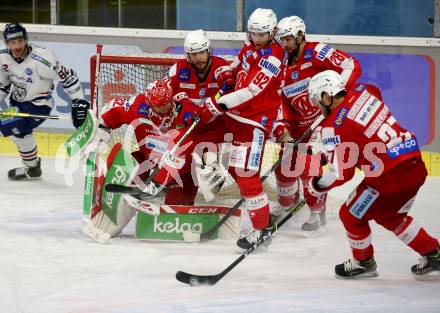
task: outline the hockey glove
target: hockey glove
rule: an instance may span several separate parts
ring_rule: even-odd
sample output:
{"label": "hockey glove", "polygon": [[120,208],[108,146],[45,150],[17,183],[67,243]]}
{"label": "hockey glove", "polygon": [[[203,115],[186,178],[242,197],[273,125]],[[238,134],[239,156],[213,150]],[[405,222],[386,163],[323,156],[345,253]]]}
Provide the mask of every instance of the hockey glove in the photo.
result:
{"label": "hockey glove", "polygon": [[219,84],[221,86],[225,85],[230,89],[234,86],[236,82],[235,73],[233,69],[230,66],[226,65],[227,66],[222,66],[216,69],[214,75],[214,77]]}
{"label": "hockey glove", "polygon": [[314,210],[320,209],[325,205],[325,201],[327,196],[327,192],[330,190],[320,188],[317,183],[318,181],[321,177],[319,176],[315,176],[310,179],[303,191],[304,193],[304,198],[306,202],[310,209],[316,209]]}
{"label": "hockey glove", "polygon": [[189,111],[184,111],[188,108],[197,107],[197,106],[188,96],[186,92],[181,92],[174,95],[173,99],[174,103],[179,104],[183,106],[184,114],[183,112],[182,120],[185,126],[189,126],[193,123],[195,118],[195,114],[194,113]]}
{"label": "hockey glove", "polygon": [[200,108],[198,114],[202,123],[208,123],[214,120],[217,116],[221,115],[225,112],[227,111],[227,107],[223,104],[222,103],[218,103],[216,99],[213,97],[209,97]]}
{"label": "hockey glove", "polygon": [[87,100],[83,99],[74,99],[72,102],[72,112],[71,110],[73,126],[78,129],[86,119],[87,112],[90,108],[90,104]]}

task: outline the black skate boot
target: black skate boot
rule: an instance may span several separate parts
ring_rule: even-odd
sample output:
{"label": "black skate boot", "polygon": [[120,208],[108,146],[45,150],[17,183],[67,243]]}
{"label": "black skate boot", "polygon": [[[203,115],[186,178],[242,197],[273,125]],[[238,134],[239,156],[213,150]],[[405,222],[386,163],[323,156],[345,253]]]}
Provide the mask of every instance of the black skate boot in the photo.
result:
{"label": "black skate boot", "polygon": [[8,178],[11,180],[18,181],[31,180],[35,180],[41,178],[42,173],[41,166],[41,160],[42,159],[38,158],[36,167],[31,167],[25,166],[13,169],[8,171]]}
{"label": "black skate boot", "polygon": [[373,257],[363,261],[359,261],[354,259],[350,259],[341,264],[335,265],[335,273],[337,278],[352,279],[374,277],[378,276],[377,267],[376,263]]}
{"label": "black skate boot", "polygon": [[411,270],[416,280],[435,280],[440,279],[440,247],[437,250],[431,253],[425,255],[419,259],[419,264],[412,266]]}
{"label": "black skate boot", "polygon": [[307,221],[301,226],[301,230],[305,236],[309,237],[313,237],[323,235],[325,231],[324,227],[326,224],[326,209],[325,207],[319,212],[310,212],[310,215]]}
{"label": "black skate boot", "polygon": [[261,230],[255,229],[252,231],[246,236],[242,238],[237,241],[237,246],[244,250],[247,250],[256,244],[261,240],[262,240],[259,245],[260,246],[265,246],[270,245],[272,232],[271,233],[272,227],[268,227]]}

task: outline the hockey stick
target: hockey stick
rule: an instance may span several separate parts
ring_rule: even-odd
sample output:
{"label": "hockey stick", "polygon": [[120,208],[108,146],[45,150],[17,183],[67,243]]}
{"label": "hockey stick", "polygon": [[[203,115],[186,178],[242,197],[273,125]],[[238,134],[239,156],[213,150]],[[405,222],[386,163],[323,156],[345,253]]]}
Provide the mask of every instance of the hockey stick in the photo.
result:
{"label": "hockey stick", "polygon": [[249,248],[245,251],[233,262],[221,272],[215,275],[200,275],[190,274],[179,270],[176,274],[176,279],[181,282],[188,284],[191,286],[210,285],[210,286],[215,284],[219,281],[242,261],[250,254],[263,244],[284,224],[305,205],[305,201],[301,200],[299,203],[292,207],[287,215],[271,229],[271,232],[266,236],[261,237],[253,246]]}
{"label": "hockey stick", "polygon": [[[245,202],[244,198],[241,198],[223,217],[213,228],[205,232],[200,234],[189,231],[184,231],[183,234],[185,241],[192,242],[201,242],[208,241],[218,230],[226,221],[230,217],[234,214],[237,209]],[[306,138],[310,135],[317,126],[323,121],[325,117],[321,114],[314,122],[301,136],[301,137],[292,144],[291,148],[294,149]],[[263,183],[269,176],[281,163],[281,158],[278,158],[277,162],[269,169],[261,179]]]}
{"label": "hockey stick", "polygon": [[[187,130],[177,142],[172,149],[167,151],[163,156],[159,163],[154,169],[153,171],[145,181],[144,184],[148,185],[157,174],[163,166],[166,161],[172,157],[183,142],[190,134],[200,121],[200,117],[196,117],[191,125]],[[140,188],[136,186],[126,186],[115,184],[107,184],[105,187],[106,191],[111,192],[122,193],[126,193],[130,194],[134,196],[138,195],[139,196],[143,195],[147,193]]]}
{"label": "hockey stick", "polygon": [[67,117],[54,115],[37,115],[28,113],[20,112],[16,112],[0,111],[0,115],[4,116],[17,117],[29,118],[40,119],[44,119],[63,120],[68,120],[71,118]]}

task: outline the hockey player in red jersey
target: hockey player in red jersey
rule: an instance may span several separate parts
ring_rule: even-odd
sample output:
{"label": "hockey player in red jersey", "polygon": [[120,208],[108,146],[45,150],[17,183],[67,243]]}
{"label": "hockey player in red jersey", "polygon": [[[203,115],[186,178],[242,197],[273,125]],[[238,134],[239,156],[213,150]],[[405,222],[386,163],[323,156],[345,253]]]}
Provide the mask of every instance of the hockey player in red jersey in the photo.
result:
{"label": "hockey player in red jersey", "polygon": [[[310,126],[320,114],[319,109],[310,102],[307,89],[311,77],[316,74],[325,70],[330,69],[339,73],[348,87],[352,86],[361,74],[361,69],[358,61],[344,52],[324,43],[306,41],[306,27],[302,19],[297,16],[292,16],[281,19],[277,26],[276,40],[284,47],[287,54],[284,77],[285,81],[282,91],[282,105],[274,132],[274,136],[283,137],[284,131],[294,140],[298,139]],[[277,184],[278,199],[280,206],[276,208],[272,214],[280,214],[299,199],[299,180],[297,176],[289,173],[295,168],[295,162],[304,162],[305,166],[300,178],[304,187],[309,178],[309,166],[311,162],[310,156],[294,151],[292,156],[284,158],[286,162],[292,162],[278,167],[275,172]],[[305,190],[304,197],[310,210],[310,217],[301,227],[304,234],[310,236],[323,234],[326,221],[325,216],[325,198],[315,198]],[[283,149],[280,153],[281,158],[286,151],[286,157],[288,152]],[[284,138],[278,138],[281,142]]]}
{"label": "hockey player in red jersey", "polygon": [[171,67],[168,74],[171,81],[171,85],[174,93],[186,92],[188,96],[194,103],[199,104],[205,99],[215,95],[222,86],[226,84],[231,86],[235,84],[235,76],[229,68],[227,61],[220,57],[211,55],[210,40],[204,31],[200,29],[193,31],[187,33],[184,43],[184,48],[187,58],[176,63]]}
{"label": "hockey player in red jersey", "polygon": [[339,214],[348,236],[353,258],[335,266],[336,276],[342,278],[352,278],[373,277],[378,275],[374,258],[369,221],[373,220],[393,233],[407,245],[422,256],[420,263],[410,268],[416,279],[425,279],[440,278],[440,253],[439,242],[428,234],[408,213],[419,189],[426,179],[427,172],[414,134],[401,127],[381,99],[377,88],[361,83],[351,88],[346,87],[341,75],[334,71],[328,70],[314,76],[309,83],[308,90],[311,102],[319,108],[326,118],[318,127],[313,137],[321,147],[330,164],[330,170],[325,172],[321,176],[313,177],[307,186],[309,193],[314,194],[316,198],[323,198],[329,190],[346,182],[354,176],[355,168],[361,169],[366,174],[364,178],[340,209]]}
{"label": "hockey player in red jersey", "polygon": [[246,249],[253,245],[263,236],[269,236],[269,204],[267,195],[263,190],[260,175],[261,163],[264,147],[281,101],[279,91],[281,81],[283,50],[281,46],[273,40],[275,33],[277,20],[275,14],[272,10],[259,8],[252,13],[248,21],[248,39],[231,67],[236,74],[236,84],[234,90],[228,94],[216,99],[212,97],[205,102],[201,109],[201,121],[206,123],[212,121],[216,128],[215,132],[208,134],[201,141],[223,142],[225,133],[232,133],[232,145],[229,160],[229,171],[237,183],[241,193],[245,200],[245,205],[254,228],[248,235],[237,242],[238,247]]}
{"label": "hockey player in red jersey", "polygon": [[[191,123],[196,111],[197,106],[190,101],[181,101],[188,97],[182,92],[172,97],[172,90],[169,79],[155,81],[149,85],[145,93],[136,96],[128,100],[123,98],[113,100],[110,104],[105,107],[102,116],[103,126],[113,129],[118,128],[125,124],[131,124],[135,130],[136,139],[141,149],[132,153],[133,157],[141,164],[139,177],[144,179],[148,176],[149,170],[153,168],[161,158],[164,152],[169,150],[170,144],[176,141],[176,137],[181,133],[178,129],[182,130]],[[164,204],[193,204],[194,198],[197,191],[193,186],[190,168],[191,164],[190,154],[185,152],[174,157],[170,162],[166,162],[164,166],[153,179],[154,183],[168,187]]]}

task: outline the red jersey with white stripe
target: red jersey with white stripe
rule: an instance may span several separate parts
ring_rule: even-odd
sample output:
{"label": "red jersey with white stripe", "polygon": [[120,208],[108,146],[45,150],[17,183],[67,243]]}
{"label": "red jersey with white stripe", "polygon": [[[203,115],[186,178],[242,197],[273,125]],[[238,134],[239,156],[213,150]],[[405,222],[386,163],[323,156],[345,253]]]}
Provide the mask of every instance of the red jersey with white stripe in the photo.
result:
{"label": "red jersey with white stripe", "polygon": [[180,92],[186,92],[189,98],[195,103],[199,105],[204,100],[215,95],[221,86],[219,84],[215,79],[214,74],[216,69],[229,64],[227,61],[220,57],[215,56],[211,56],[211,67],[204,80],[201,82],[193,65],[186,60],[182,60],[174,64],[170,69],[168,74],[171,81],[171,85],[173,90],[173,94],[176,94]]}
{"label": "red jersey with white stripe", "polygon": [[240,122],[256,126],[270,131],[273,122],[277,115],[278,108],[281,103],[280,91],[282,76],[282,62],[284,54],[283,48],[273,40],[267,47],[261,49],[257,49],[247,41],[232,65],[237,74],[236,79],[236,83],[234,91],[217,99],[218,103],[225,104],[228,109],[226,113],[229,116]]}
{"label": "red jersey with white stripe", "polygon": [[342,103],[319,125],[312,136],[311,142],[317,142],[326,156],[330,163],[330,170],[325,173],[318,183],[319,186],[326,189],[341,185],[352,178],[356,167],[362,170],[365,174],[365,182],[380,184],[381,174],[389,171],[398,164],[408,159],[421,156],[415,135],[400,126],[380,97],[377,93],[378,89],[374,86],[359,83],[354,89],[350,89]]}
{"label": "red jersey with white stripe", "polygon": [[325,43],[311,42],[307,42],[303,51],[296,62],[289,64],[289,60],[286,60],[284,76],[285,81],[282,90],[282,110],[278,119],[286,123],[290,135],[295,139],[301,135],[313,122],[320,114],[320,109],[310,103],[307,91],[310,79],[316,74],[325,70],[333,70],[339,73],[346,84],[348,89],[352,88],[361,74],[361,69],[358,61],[341,50],[336,49]]}

